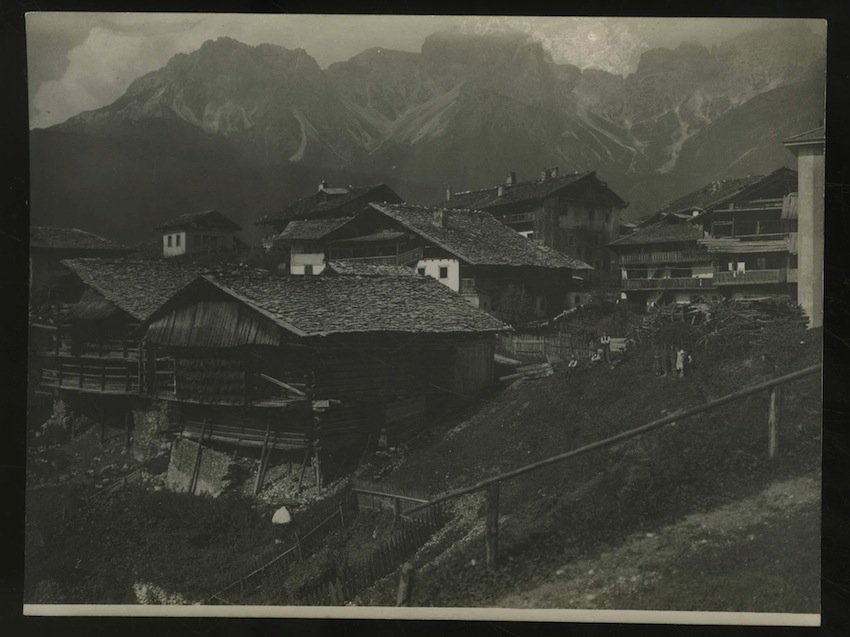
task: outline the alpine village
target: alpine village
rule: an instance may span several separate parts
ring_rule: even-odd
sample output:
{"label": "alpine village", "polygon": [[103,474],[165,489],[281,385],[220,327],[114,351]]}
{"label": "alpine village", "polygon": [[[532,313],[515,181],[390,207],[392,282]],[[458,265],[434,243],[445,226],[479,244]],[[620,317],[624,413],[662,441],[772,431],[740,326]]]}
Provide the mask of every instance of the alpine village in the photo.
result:
{"label": "alpine village", "polygon": [[129,247],[96,228],[31,226],[26,602],[42,603],[593,608],[818,612],[819,419],[824,209],[824,127],[784,137],[786,164],[771,173],[711,181],[635,221],[624,215],[630,204],[607,183],[602,170],[541,165],[535,174],[491,174],[489,187],[467,191],[447,183],[443,197],[415,203],[391,183],[301,183],[300,194],[271,211],[256,211],[252,228],[219,209],[192,210],[149,228],[156,241]]}

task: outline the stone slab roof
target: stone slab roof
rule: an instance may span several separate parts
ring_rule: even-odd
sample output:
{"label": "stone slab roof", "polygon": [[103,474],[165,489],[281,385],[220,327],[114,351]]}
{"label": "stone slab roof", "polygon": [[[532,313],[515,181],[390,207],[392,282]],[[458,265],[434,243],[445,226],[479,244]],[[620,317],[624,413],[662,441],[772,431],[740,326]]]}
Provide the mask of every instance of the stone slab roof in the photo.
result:
{"label": "stone slab roof", "polygon": [[176,263],[170,260],[143,260],[121,259],[80,258],[63,260],[60,262],[74,272],[82,282],[113,304],[138,320],[144,320],[173,294],[209,268],[188,262]]}
{"label": "stone slab roof", "polygon": [[348,275],[326,276],[282,276],[258,270],[239,268],[227,272],[205,275],[203,279],[253,308],[287,330],[301,336],[320,336],[345,333],[399,332],[410,333],[486,333],[510,330],[508,326],[492,316],[466,303],[460,295],[432,278],[423,276],[370,276]]}
{"label": "stone slab roof", "polygon": [[351,219],[353,217],[341,217],[343,218],[320,219],[292,220],[277,237],[278,240],[309,240],[320,239],[326,235]]}
{"label": "stone slab roof", "polygon": [[495,265],[577,269],[592,269],[589,265],[560,252],[539,244],[520,235],[487,212],[478,210],[434,208],[407,204],[374,204],[370,206],[430,242],[472,265]]}
{"label": "stone slab roof", "polygon": [[662,220],[656,223],[640,228],[634,232],[619,238],[608,244],[612,247],[665,243],[690,242],[703,238],[702,228],[688,221],[681,220],[675,221]]}
{"label": "stone slab roof", "polygon": [[[571,173],[557,177],[551,177],[543,181],[530,181],[520,182],[513,185],[495,186],[479,190],[453,193],[450,199],[443,204],[447,207],[487,210],[492,208],[514,204],[526,201],[540,201],[585,179],[596,179],[596,171]],[[612,205],[616,207],[624,207],[628,204],[605,185]],[[499,193],[500,187],[502,192],[501,197]]]}
{"label": "stone slab roof", "polygon": [[104,237],[76,228],[66,228],[42,226],[32,226],[30,230],[30,247],[40,249],[95,251],[120,252],[129,252],[130,248]]}
{"label": "stone slab roof", "polygon": [[161,230],[176,229],[220,230],[231,232],[239,232],[242,228],[228,217],[222,213],[216,210],[205,210],[180,215],[161,224],[157,228]]}

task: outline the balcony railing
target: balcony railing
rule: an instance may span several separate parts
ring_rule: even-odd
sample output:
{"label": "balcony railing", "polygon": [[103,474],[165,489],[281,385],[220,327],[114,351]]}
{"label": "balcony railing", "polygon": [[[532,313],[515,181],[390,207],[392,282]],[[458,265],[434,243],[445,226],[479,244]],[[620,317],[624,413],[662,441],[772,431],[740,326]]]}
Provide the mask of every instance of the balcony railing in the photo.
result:
{"label": "balcony railing", "polygon": [[655,264],[678,263],[704,261],[710,261],[711,257],[706,250],[681,250],[679,251],[665,251],[646,253],[638,253],[622,254],[620,257],[620,264],[624,265],[629,264]]}
{"label": "balcony railing", "polygon": [[42,385],[46,388],[55,388],[86,392],[114,394],[139,394],[139,369],[137,360],[127,359],[99,359],[88,357],[59,357],[42,367]]}
{"label": "balcony railing", "polygon": [[501,222],[507,225],[517,223],[528,223],[534,221],[534,212],[525,212],[523,213],[516,213],[506,214],[500,217],[499,216]]}
{"label": "balcony railing", "polygon": [[330,260],[362,263],[376,265],[405,265],[416,262],[422,259],[423,255],[423,249],[419,247],[397,255],[368,256],[352,257],[348,257],[331,255]]}
{"label": "balcony railing", "polygon": [[739,285],[773,283],[783,283],[787,281],[786,271],[782,269],[767,269],[763,270],[754,270],[742,272],[732,271],[715,272],[713,279],[716,285]]}
{"label": "balcony railing", "polygon": [[627,290],[654,290],[677,289],[701,289],[714,287],[711,278],[689,277],[685,278],[660,278],[638,279],[622,279],[622,289]]}

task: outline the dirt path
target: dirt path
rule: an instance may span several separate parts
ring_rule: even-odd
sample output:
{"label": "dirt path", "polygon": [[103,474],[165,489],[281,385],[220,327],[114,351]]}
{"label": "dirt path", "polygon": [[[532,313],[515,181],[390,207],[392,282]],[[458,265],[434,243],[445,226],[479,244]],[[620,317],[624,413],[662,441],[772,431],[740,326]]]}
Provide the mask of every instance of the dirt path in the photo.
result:
{"label": "dirt path", "polygon": [[758,495],[703,513],[693,514],[656,532],[633,535],[616,548],[589,559],[583,559],[554,568],[548,581],[527,591],[502,598],[495,606],[507,607],[560,608],[645,608],[650,609],[818,612],[820,477],[802,477],[775,483]]}

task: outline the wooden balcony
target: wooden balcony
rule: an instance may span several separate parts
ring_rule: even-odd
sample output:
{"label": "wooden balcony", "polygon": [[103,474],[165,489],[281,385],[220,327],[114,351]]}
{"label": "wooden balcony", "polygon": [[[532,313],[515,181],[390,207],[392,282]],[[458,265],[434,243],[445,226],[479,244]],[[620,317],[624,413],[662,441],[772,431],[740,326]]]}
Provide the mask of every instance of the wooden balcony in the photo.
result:
{"label": "wooden balcony", "polygon": [[346,257],[331,254],[330,259],[336,261],[340,261],[360,263],[376,265],[407,265],[421,260],[423,256],[423,249],[420,247],[396,255],[374,256]]}
{"label": "wooden balcony", "polygon": [[534,212],[525,212],[523,213],[512,213],[503,215],[498,217],[501,222],[507,225],[529,223],[533,223],[534,219]]}
{"label": "wooden balcony", "polygon": [[42,368],[41,384],[43,388],[69,390],[77,392],[122,395],[138,394],[140,385],[138,361],[133,359],[84,357],[62,357],[54,358]]}
{"label": "wooden balcony", "polygon": [[767,269],[763,270],[752,270],[744,272],[731,271],[715,272],[713,279],[715,284],[719,286],[737,285],[770,284],[785,283],[787,280],[786,270],[782,269]]}
{"label": "wooden balcony", "polygon": [[657,264],[680,263],[707,262],[711,260],[711,257],[706,250],[681,250],[677,251],[659,251],[621,254],[619,263],[622,265],[637,264]]}
{"label": "wooden balcony", "polygon": [[713,283],[711,278],[688,277],[686,278],[660,278],[638,279],[622,279],[622,290],[657,290],[680,289],[704,289],[713,287]]}

